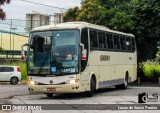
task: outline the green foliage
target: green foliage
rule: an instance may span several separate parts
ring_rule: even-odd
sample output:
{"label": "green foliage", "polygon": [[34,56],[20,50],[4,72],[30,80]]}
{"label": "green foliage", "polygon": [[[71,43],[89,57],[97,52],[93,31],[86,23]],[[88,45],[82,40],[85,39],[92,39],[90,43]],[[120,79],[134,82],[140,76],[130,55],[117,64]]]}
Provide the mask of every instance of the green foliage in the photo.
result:
{"label": "green foliage", "polygon": [[[91,23],[105,26],[115,30],[131,33],[135,35],[136,37],[137,44],[138,50],[138,62],[145,61],[145,60],[154,58],[157,51],[157,42],[159,38],[160,34],[160,8],[160,4],[159,0],[83,0],[81,8],[77,10],[71,9],[68,10],[65,17],[65,21],[83,21]],[[71,14],[69,13],[72,12]]]}
{"label": "green foliage", "polygon": [[142,79],[146,79],[142,81],[154,82],[158,82],[158,78],[160,77],[160,65],[158,63],[152,62],[146,62],[142,64],[144,65],[143,70],[144,76],[142,76]]}
{"label": "green foliage", "polygon": [[[5,19],[6,15],[2,8],[0,7],[0,19],[3,19],[1,20]],[[5,4],[8,4],[12,1],[10,0],[0,0],[0,6]]]}
{"label": "green foliage", "polygon": [[137,69],[137,73],[138,77],[142,77],[140,78],[144,77],[144,64],[143,63],[139,63]]}
{"label": "green foliage", "polygon": [[[3,52],[4,54],[4,50],[1,46],[0,48],[0,56]],[[0,60],[1,62],[1,58]]]}
{"label": "green foliage", "polygon": [[13,65],[18,66],[19,66],[21,71],[22,76],[22,80],[27,80],[27,76],[26,63],[20,62],[16,63],[12,63],[11,65],[15,66]]}
{"label": "green foliage", "polygon": [[76,21],[78,14],[79,8],[78,7],[72,8],[74,9],[70,8],[66,13],[63,19],[64,21],[65,22]]}
{"label": "green foliage", "polygon": [[6,2],[6,4],[10,3],[11,0],[0,0],[0,5],[4,5]]}
{"label": "green foliage", "polygon": [[1,46],[0,48],[0,52],[2,52],[4,50]]}

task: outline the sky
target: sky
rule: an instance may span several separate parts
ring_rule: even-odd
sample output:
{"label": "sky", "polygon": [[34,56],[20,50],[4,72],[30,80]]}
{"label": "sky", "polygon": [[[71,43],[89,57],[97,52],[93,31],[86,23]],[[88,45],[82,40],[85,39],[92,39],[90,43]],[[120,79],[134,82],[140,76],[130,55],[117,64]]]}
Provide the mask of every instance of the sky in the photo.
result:
{"label": "sky", "polygon": [[[6,5],[6,3],[3,7],[2,5],[3,10],[6,12],[6,19],[16,19],[25,20],[26,16],[24,15],[28,13],[32,13],[32,11],[34,11],[39,12],[43,14],[54,15],[54,13],[60,13],[58,12],[63,11],[62,9],[58,9],[44,6],[34,4],[22,1],[23,0],[11,0],[11,3]],[[76,7],[74,6],[79,6],[80,8],[80,4],[81,0],[26,0],[29,1],[34,2],[47,5],[54,6],[54,7],[67,8],[65,9]]]}
{"label": "sky", "polygon": [[[26,14],[34,12],[38,12],[42,14],[54,15],[54,13],[60,13],[61,11],[65,11],[65,10],[49,7],[39,5],[31,3],[25,2],[26,1],[34,2],[37,3],[51,6],[56,7],[64,8],[67,9],[72,8],[76,6],[80,7],[82,5],[80,4],[82,0],[23,0],[11,0],[11,2],[10,4],[6,4],[3,6],[0,7],[6,12],[6,20],[0,21],[0,32],[3,27],[4,32],[5,31],[10,32],[11,29],[9,28],[16,28],[16,30],[12,30],[12,32],[20,33],[21,32],[25,32],[26,24]],[[51,16],[50,23],[51,24],[53,24],[54,23],[53,16]],[[11,23],[11,19],[13,19],[12,21]]]}

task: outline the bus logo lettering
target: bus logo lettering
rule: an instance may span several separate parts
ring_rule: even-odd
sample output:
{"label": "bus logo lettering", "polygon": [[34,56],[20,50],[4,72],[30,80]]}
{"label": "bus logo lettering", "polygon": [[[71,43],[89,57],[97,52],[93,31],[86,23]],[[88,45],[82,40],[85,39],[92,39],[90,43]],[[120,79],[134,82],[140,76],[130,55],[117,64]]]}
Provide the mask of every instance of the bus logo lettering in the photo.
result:
{"label": "bus logo lettering", "polygon": [[100,57],[100,61],[109,61],[110,60],[110,56],[108,55],[101,55]]}

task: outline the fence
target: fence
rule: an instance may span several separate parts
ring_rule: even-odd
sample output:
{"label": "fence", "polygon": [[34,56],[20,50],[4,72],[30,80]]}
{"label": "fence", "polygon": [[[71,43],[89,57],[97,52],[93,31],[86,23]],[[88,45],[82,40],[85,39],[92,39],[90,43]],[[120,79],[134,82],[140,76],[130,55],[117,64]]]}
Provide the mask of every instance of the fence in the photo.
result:
{"label": "fence", "polygon": [[[4,51],[0,51],[0,59],[21,59],[21,51],[15,50],[14,51],[12,50],[13,51],[7,50],[2,50]],[[27,54],[27,51],[25,51],[25,54]]]}

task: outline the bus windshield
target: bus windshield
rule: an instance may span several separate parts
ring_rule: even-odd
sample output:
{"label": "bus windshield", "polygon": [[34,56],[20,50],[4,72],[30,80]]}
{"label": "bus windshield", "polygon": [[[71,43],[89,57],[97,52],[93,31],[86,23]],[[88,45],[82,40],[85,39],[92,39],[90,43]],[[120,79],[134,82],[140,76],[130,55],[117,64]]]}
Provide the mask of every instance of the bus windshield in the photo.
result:
{"label": "bus windshield", "polygon": [[30,34],[30,45],[28,51],[29,52],[28,55],[28,74],[66,74],[79,72],[78,71],[78,30],[60,30],[56,31],[50,31],[38,32],[34,32]]}

